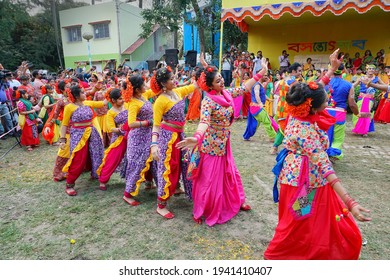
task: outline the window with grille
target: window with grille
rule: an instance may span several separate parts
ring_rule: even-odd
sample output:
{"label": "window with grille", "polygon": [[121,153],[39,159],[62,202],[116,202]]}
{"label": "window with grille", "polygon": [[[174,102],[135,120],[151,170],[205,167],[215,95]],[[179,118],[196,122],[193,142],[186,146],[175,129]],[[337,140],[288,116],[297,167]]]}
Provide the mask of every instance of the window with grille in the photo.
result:
{"label": "window with grille", "polygon": [[81,28],[81,26],[77,26],[75,27],[71,27],[67,28],[68,36],[68,41],[71,42],[75,42],[82,41]]}
{"label": "window with grille", "polygon": [[95,24],[93,25],[94,31],[94,37],[95,39],[108,38],[110,37],[109,32],[109,24],[107,23],[98,23],[100,24]]}

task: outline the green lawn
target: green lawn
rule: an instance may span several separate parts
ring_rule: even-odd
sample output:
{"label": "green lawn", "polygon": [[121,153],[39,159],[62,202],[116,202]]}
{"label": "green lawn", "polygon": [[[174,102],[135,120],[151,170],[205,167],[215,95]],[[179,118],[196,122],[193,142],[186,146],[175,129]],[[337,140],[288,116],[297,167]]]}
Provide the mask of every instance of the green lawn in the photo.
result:
{"label": "green lawn", "polygon": [[[197,225],[192,220],[192,204],[182,196],[172,198],[168,206],[175,214],[175,218],[167,221],[155,213],[156,203],[156,190],[140,191],[139,200],[143,203],[137,207],[131,207],[122,201],[124,182],[115,174],[112,178],[107,192],[99,191],[97,181],[89,181],[89,174],[83,174],[77,182],[78,195],[74,197],[67,196],[64,191],[64,182],[58,183],[52,182],[52,172],[57,148],[42,143],[41,147],[32,152],[16,147],[0,161],[0,259],[24,260],[47,259],[103,259],[107,260],[136,259],[202,259],[206,260],[233,259],[261,259],[264,251],[273,234],[277,221],[277,205],[273,203],[271,193],[273,182],[272,168],[276,158],[268,153],[271,146],[262,126],[250,143],[243,141],[242,136],[245,129],[245,121],[238,121],[233,124],[232,133],[233,152],[244,183],[247,199],[253,210],[248,212],[241,212],[233,219],[226,224],[209,227],[205,224]],[[363,205],[372,210],[372,222],[359,225],[368,244],[362,248],[361,259],[377,260],[390,258],[390,196],[388,188],[390,184],[388,173],[390,165],[390,125],[376,125],[377,131],[366,139],[350,134],[352,128],[349,117],[345,149],[345,159],[335,165],[335,169],[342,182],[352,196]],[[0,142],[0,156],[15,143],[12,138]],[[189,124],[187,132],[194,132],[195,124]],[[70,244],[71,239],[75,239],[75,245]]]}

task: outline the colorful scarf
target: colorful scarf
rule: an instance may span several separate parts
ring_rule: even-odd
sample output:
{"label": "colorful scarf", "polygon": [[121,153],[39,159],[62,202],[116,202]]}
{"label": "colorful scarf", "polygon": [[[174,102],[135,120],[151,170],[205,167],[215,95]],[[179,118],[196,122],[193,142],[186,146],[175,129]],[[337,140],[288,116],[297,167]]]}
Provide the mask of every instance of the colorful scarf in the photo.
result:
{"label": "colorful scarf", "polygon": [[211,90],[213,91],[207,92],[207,96],[213,100],[215,102],[224,107],[234,106],[233,105],[233,99],[231,95],[226,90],[222,90],[222,94],[220,96],[215,90]]}
{"label": "colorful scarf", "polygon": [[[26,109],[26,111],[28,111],[32,110],[32,103],[30,101],[23,98],[20,98],[19,101],[20,101],[25,105]],[[26,116],[28,116],[30,120],[34,120],[38,117],[36,113],[31,113]]]}

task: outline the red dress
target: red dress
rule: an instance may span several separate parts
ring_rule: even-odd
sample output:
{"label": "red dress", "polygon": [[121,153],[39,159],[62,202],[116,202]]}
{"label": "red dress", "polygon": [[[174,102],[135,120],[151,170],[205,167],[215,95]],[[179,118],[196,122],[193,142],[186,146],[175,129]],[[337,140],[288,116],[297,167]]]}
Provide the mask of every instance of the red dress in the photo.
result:
{"label": "red dress", "polygon": [[276,260],[305,260],[314,259],[323,260],[358,259],[362,243],[361,235],[351,213],[346,212],[346,207],[337,194],[327,182],[326,177],[334,172],[326,152],[329,142],[325,129],[320,129],[316,121],[302,120],[290,116],[285,131],[285,157],[279,179],[281,185],[279,203],[279,217],[274,236],[264,254],[265,259]]}

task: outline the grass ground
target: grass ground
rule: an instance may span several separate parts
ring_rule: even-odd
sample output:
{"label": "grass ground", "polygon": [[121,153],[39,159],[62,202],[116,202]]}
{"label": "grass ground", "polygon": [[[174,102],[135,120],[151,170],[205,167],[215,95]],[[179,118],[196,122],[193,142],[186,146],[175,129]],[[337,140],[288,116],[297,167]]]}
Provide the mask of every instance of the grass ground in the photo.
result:
{"label": "grass ground", "polygon": [[[168,206],[177,216],[171,220],[165,220],[155,213],[156,203],[156,191],[140,191],[139,200],[143,203],[137,207],[130,207],[121,200],[125,183],[115,174],[112,178],[107,192],[99,191],[97,181],[89,181],[89,174],[83,174],[77,182],[78,196],[69,198],[64,191],[64,182],[56,183],[52,181],[51,176],[57,148],[45,144],[31,152],[16,147],[0,161],[0,259],[24,260],[47,259],[59,260],[74,259],[114,260],[129,259],[201,259],[206,260],[235,259],[261,259],[264,251],[273,234],[277,221],[277,205],[272,202],[272,194],[273,176],[271,172],[276,157],[268,154],[271,144],[261,127],[251,142],[244,142],[241,137],[245,127],[245,121],[236,121],[232,128],[232,143],[235,159],[242,176],[248,201],[254,210],[247,212],[241,212],[228,223],[211,227],[195,224],[191,218],[192,204],[183,197],[173,197]],[[352,196],[372,211],[372,222],[363,224],[359,223],[363,236],[368,242],[361,251],[361,259],[370,260],[390,260],[390,194],[388,190],[390,183],[388,172],[390,165],[390,125],[377,125],[375,133],[365,139],[351,134],[351,122],[349,117],[345,146],[345,160],[336,163],[335,169],[342,182]],[[0,142],[0,156],[15,143],[12,138]],[[194,131],[195,124],[188,125],[188,132]],[[75,245],[70,244],[71,239],[75,239]]]}

